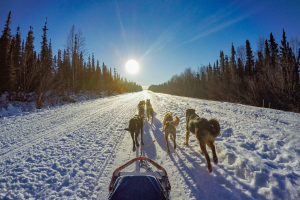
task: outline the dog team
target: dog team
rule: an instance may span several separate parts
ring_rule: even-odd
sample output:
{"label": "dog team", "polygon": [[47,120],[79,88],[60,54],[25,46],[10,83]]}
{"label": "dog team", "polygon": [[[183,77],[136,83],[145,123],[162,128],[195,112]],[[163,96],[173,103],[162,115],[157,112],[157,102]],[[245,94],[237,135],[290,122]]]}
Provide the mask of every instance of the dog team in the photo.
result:
{"label": "dog team", "polygon": [[[217,165],[218,161],[214,144],[215,138],[219,135],[220,131],[220,125],[218,121],[214,119],[208,120],[204,118],[200,118],[195,112],[195,109],[187,109],[185,114],[186,118],[186,139],[184,143],[187,146],[189,141],[190,132],[195,135],[200,145],[201,153],[205,156],[207,163],[208,170],[211,174],[212,168],[209,156],[206,149],[206,145],[212,150],[213,162]],[[151,125],[153,122],[153,118],[154,112],[151,104],[150,99],[146,99],[146,103],[144,100],[139,102],[138,107],[138,115],[135,115],[129,122],[129,127],[124,129],[130,132],[133,142],[133,150],[134,152],[139,145],[137,139],[140,133],[141,135],[141,145],[144,145],[143,140],[143,128],[145,116],[145,104],[146,106],[146,112],[148,122],[151,118]],[[162,131],[165,135],[165,139],[167,146],[167,151],[170,152],[168,140],[169,134],[171,139],[173,139],[174,145],[174,149],[176,149],[176,128],[179,124],[180,120],[178,116],[175,116],[175,119],[173,119],[172,113],[166,113],[163,122],[163,126]]]}

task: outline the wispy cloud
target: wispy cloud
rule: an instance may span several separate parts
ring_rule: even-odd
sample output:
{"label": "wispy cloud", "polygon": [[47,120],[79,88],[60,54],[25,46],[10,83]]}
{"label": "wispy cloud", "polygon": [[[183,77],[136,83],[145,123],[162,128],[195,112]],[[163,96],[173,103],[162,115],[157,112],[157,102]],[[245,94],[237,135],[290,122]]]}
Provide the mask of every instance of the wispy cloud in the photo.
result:
{"label": "wispy cloud", "polygon": [[[198,12],[196,7],[196,12],[184,11],[185,15],[180,22],[174,23],[167,28],[162,34],[153,44],[143,55],[140,59],[143,59],[148,56],[150,56],[163,49],[165,50],[165,52],[171,51],[179,47],[197,40],[202,38],[213,33],[220,31],[237,23],[249,17],[258,11],[258,9],[251,11],[247,13],[234,18],[235,19],[227,20],[234,17],[231,17],[243,7],[249,2],[245,1],[241,3],[240,1],[235,1],[223,9],[219,10],[203,19],[199,22],[199,26],[193,27],[188,29],[185,19],[195,17],[190,15],[192,13],[194,15]],[[176,41],[177,45],[173,45],[169,50],[164,48],[173,41]],[[185,40],[182,38],[186,38]]]}
{"label": "wispy cloud", "polygon": [[253,14],[252,12],[241,16],[240,16],[237,18],[223,23],[209,29],[195,36],[189,40],[184,43],[189,43],[201,38],[208,35],[221,30],[232,25],[237,23],[248,17]]}
{"label": "wispy cloud", "polygon": [[[192,35],[190,35],[189,39],[188,39],[177,46],[174,48],[177,48],[181,46],[195,41],[213,33],[220,31],[237,23],[251,16],[259,11],[261,9],[257,9],[250,11],[247,13],[237,17],[234,19],[228,21],[224,20],[231,15],[229,14],[232,14],[232,11],[228,12],[225,14],[220,14],[219,18],[218,15],[214,14],[213,15],[208,17],[208,18],[213,19],[213,20],[206,24],[205,24],[198,29],[197,28],[197,33],[196,35],[194,31]],[[211,27],[204,30],[203,31],[204,27]],[[237,10],[239,9],[235,9],[233,10]],[[207,19],[204,20],[207,21]],[[222,22],[222,23],[219,22],[223,21]]]}

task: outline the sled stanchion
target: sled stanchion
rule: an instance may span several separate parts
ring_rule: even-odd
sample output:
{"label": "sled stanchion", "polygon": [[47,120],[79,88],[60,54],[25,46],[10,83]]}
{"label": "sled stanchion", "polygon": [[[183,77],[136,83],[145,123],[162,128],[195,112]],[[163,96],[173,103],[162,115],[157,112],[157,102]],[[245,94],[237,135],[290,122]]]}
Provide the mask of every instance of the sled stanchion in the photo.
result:
{"label": "sled stanchion", "polygon": [[161,170],[164,172],[167,178],[167,181],[169,190],[171,190],[171,186],[168,178],[166,170],[161,166],[149,158],[145,157],[144,157],[140,156],[142,157],[137,157],[126,163],[121,166],[114,171],[112,177],[111,181],[109,185],[109,191],[111,191],[113,182],[114,180],[114,178],[118,172],[125,168],[136,161],[147,161],[151,163],[152,165]]}

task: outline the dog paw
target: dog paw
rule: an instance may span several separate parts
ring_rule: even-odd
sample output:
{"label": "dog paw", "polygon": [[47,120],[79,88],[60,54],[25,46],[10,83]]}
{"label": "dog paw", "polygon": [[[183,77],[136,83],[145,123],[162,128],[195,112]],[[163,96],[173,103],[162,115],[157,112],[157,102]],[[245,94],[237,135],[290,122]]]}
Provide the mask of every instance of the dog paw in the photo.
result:
{"label": "dog paw", "polygon": [[168,150],[167,148],[167,152],[170,152],[169,148]]}
{"label": "dog paw", "polygon": [[133,152],[137,149],[134,147],[133,150]]}
{"label": "dog paw", "polygon": [[200,153],[201,155],[205,155],[204,154],[201,150]]}
{"label": "dog paw", "polygon": [[209,173],[212,173],[212,166],[208,166],[208,169]]}
{"label": "dog paw", "polygon": [[184,142],[184,145],[188,145],[188,143],[186,142]]}
{"label": "dog paw", "polygon": [[218,164],[218,158],[216,157],[214,157],[213,160],[215,164]]}
{"label": "dog paw", "polygon": [[139,143],[136,143],[136,146],[139,147]]}

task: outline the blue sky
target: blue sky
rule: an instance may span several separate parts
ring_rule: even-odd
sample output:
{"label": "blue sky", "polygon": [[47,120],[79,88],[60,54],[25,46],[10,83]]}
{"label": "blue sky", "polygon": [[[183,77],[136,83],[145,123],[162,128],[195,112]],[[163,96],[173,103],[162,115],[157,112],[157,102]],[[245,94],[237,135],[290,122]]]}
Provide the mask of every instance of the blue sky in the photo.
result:
{"label": "blue sky", "polygon": [[[2,32],[9,11],[12,11],[12,34],[16,34],[16,27],[20,25],[22,38],[26,38],[29,26],[33,27],[35,42],[35,50],[39,53],[42,31],[47,16],[48,20],[48,39],[52,39],[53,55],[57,55],[57,49],[64,50],[67,36],[73,24],[81,29],[86,40],[86,47],[87,53],[95,55],[95,59],[105,63],[108,67],[115,68],[121,76],[133,81],[140,85],[146,86],[167,82],[174,74],[179,74],[189,67],[195,70],[200,66],[215,62],[219,57],[220,49],[229,56],[232,42],[236,48],[241,45],[245,45],[245,40],[249,40],[253,51],[257,51],[257,44],[259,36],[269,39],[269,34],[272,32],[278,45],[282,36],[282,29],[285,29],[287,38],[296,37],[300,38],[300,0],[251,0],[229,1],[220,0],[202,1],[154,1],[142,0],[130,1],[105,0],[99,1],[93,0],[85,1],[75,0],[71,1],[63,0],[0,0],[0,28]],[[140,67],[138,74],[129,74],[125,68],[125,62],[130,59],[138,60]]]}

